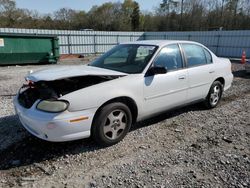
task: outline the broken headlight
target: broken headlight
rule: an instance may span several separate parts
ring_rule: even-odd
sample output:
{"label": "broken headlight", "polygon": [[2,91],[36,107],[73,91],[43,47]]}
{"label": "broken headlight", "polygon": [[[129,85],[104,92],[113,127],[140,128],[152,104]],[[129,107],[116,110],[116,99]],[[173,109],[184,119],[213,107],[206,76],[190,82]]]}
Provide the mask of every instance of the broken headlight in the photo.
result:
{"label": "broken headlight", "polygon": [[65,100],[43,100],[38,103],[36,108],[39,110],[47,112],[56,113],[62,112],[66,110],[68,108],[69,104],[69,102]]}

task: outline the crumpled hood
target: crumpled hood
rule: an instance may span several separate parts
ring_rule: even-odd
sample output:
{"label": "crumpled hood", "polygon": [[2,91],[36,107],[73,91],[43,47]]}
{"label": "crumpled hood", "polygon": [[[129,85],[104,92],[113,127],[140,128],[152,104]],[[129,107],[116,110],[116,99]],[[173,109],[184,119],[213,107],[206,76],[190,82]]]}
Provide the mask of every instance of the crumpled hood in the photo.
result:
{"label": "crumpled hood", "polygon": [[91,66],[83,65],[74,65],[72,66],[60,66],[39,70],[26,76],[26,79],[34,82],[41,81],[50,81],[57,80],[65,78],[81,76],[107,76],[111,76],[128,75],[125,73],[120,72]]}

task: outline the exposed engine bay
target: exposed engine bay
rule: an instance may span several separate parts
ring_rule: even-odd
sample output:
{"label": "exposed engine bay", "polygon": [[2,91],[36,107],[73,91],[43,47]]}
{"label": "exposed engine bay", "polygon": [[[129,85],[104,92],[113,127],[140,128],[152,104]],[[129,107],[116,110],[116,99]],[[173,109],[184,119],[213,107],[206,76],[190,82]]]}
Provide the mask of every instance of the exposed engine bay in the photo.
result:
{"label": "exposed engine bay", "polygon": [[19,91],[18,100],[21,105],[26,108],[30,108],[38,99],[51,99],[51,100],[60,98],[62,96],[77,90],[81,89],[94,85],[121,77],[122,76],[79,76],[81,77],[64,78],[64,79],[49,81],[40,81],[36,82],[28,81],[28,84],[24,84],[20,90]]}

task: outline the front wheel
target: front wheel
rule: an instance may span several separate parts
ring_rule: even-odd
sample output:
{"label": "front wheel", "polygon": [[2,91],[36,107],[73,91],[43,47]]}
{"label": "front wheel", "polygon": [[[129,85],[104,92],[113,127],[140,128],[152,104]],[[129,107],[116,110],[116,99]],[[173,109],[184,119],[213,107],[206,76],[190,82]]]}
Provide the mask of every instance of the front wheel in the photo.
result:
{"label": "front wheel", "polygon": [[115,102],[115,103],[108,104],[101,109],[96,116],[93,123],[91,131],[91,134],[95,141],[99,144],[103,146],[110,146],[115,144],[122,140],[125,137],[129,130],[131,126],[132,122],[132,117],[130,109],[124,104],[119,102]]}
{"label": "front wheel", "polygon": [[208,95],[206,99],[205,104],[208,108],[213,108],[217,106],[221,98],[223,91],[223,86],[220,81],[215,81],[212,85],[209,91]]}

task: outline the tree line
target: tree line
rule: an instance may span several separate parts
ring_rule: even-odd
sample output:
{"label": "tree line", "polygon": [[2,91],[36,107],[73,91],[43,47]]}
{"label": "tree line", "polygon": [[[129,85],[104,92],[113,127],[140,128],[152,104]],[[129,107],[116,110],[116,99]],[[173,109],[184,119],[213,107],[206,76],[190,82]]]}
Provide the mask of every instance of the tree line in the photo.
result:
{"label": "tree line", "polygon": [[26,9],[17,8],[15,0],[0,0],[0,27],[17,28],[50,29],[85,30],[84,29],[102,30],[105,31],[182,31],[213,30],[224,29],[222,30],[250,29],[250,0],[163,0],[153,11],[142,11],[138,3],[134,0],[125,0],[122,2],[117,2],[113,3],[109,2],[103,4],[99,6],[93,6],[88,12],[81,10],[75,10],[68,8],[62,8],[50,14],[40,14],[39,12]]}

